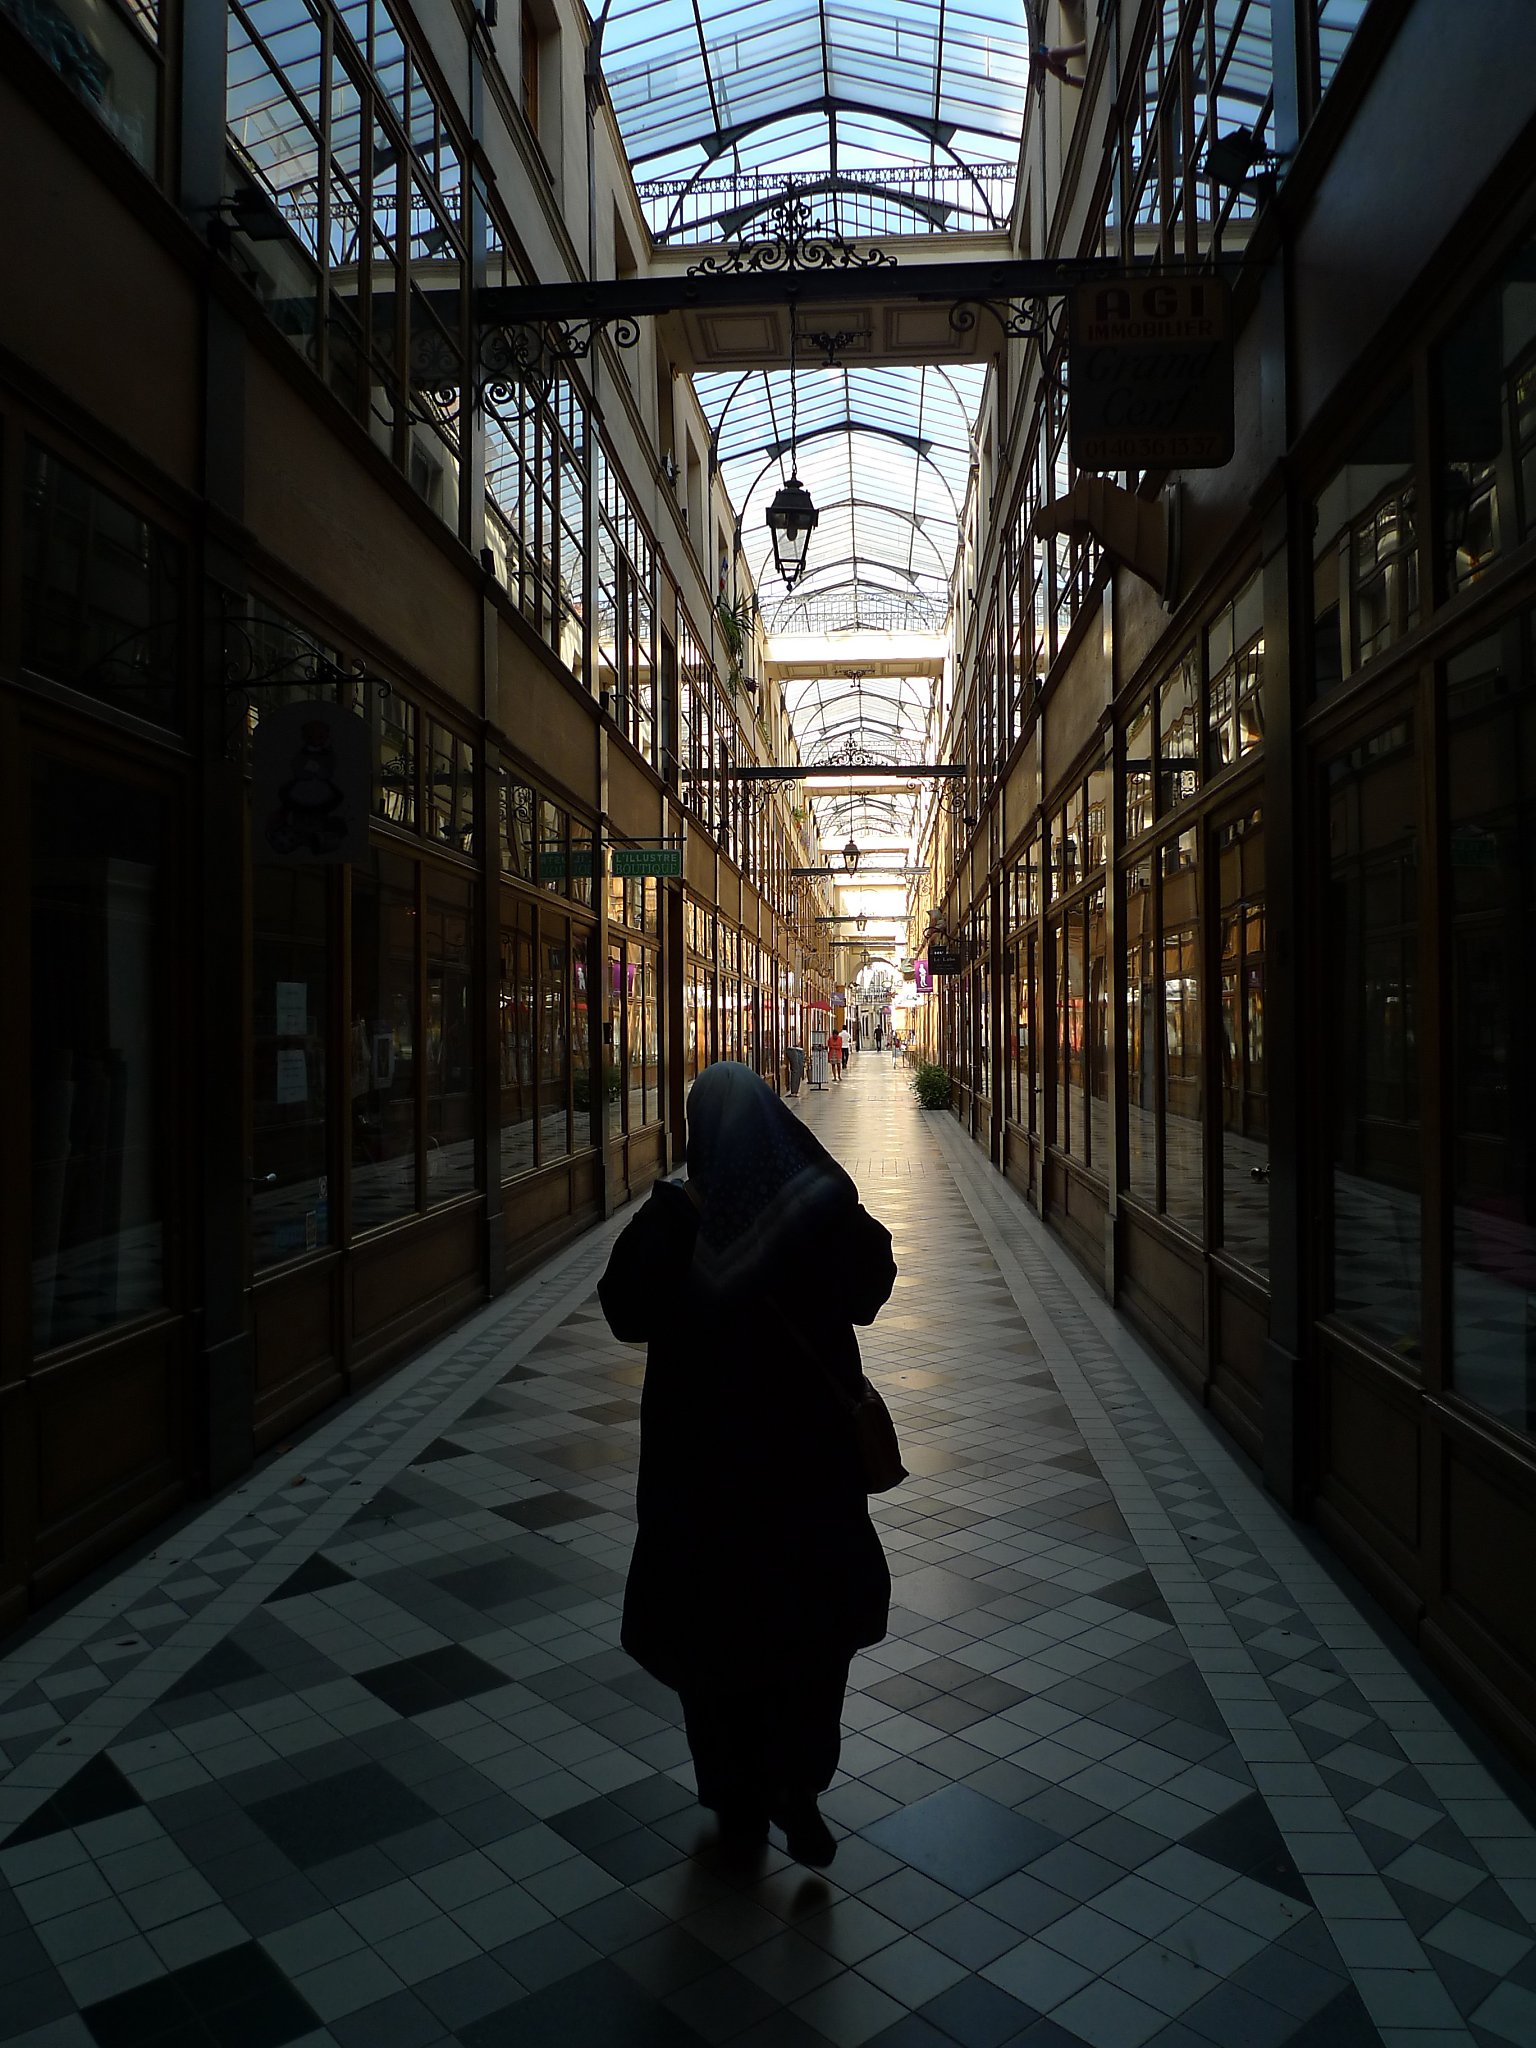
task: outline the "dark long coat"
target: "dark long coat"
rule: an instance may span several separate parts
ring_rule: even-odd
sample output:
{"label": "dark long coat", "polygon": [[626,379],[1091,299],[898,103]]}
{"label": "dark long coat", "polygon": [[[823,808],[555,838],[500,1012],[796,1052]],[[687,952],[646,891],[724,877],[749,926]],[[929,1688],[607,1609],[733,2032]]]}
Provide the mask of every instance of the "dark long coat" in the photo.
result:
{"label": "dark long coat", "polygon": [[668,1686],[734,1690],[798,1662],[845,1656],[884,1637],[891,1579],[873,1524],[848,1421],[827,1379],[854,1393],[863,1374],[853,1324],[871,1322],[891,1291],[896,1271],[888,1232],[859,1206],[758,1293],[725,1314],[702,1308],[690,1274],[698,1216],[683,1187],[663,1183],[621,1235],[597,1291],[614,1335],[650,1346],[642,1397],[637,1539],[625,1597],[622,1643],[634,1659]]}

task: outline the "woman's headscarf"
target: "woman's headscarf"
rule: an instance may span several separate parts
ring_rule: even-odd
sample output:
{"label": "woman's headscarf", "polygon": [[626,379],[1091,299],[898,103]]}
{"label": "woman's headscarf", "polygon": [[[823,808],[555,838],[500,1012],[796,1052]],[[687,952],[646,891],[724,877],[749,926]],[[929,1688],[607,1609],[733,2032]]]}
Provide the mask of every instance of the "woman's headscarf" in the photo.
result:
{"label": "woman's headscarf", "polygon": [[859,1195],[850,1177],[763,1080],[741,1062],[725,1061],[708,1066],[691,1089],[687,1105],[687,1162],[689,1179],[699,1199],[699,1223],[693,1273],[705,1292],[718,1298],[784,1285],[786,1261],[811,1244],[822,1227],[856,1211]]}

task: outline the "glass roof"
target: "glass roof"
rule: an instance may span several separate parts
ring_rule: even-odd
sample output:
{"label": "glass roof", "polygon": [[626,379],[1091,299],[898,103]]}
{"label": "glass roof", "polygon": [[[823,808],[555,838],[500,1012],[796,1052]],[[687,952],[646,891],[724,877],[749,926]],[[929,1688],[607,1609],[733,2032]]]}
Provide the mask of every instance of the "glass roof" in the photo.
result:
{"label": "glass roof", "polygon": [[[755,215],[793,180],[820,231],[860,236],[1004,229],[1011,207],[1029,74],[1027,9],[970,0],[589,0],[606,83],[654,233],[665,239],[753,237]],[[986,374],[982,365],[810,367],[695,376],[769,634],[942,633]],[[921,762],[933,745],[934,675],[921,667],[904,676],[842,670],[787,685],[787,704],[804,760]],[[857,786],[812,797],[824,845],[840,847],[846,839],[908,859],[922,784],[881,791]],[[771,497],[796,472],[820,512],[803,579],[788,593],[775,568],[765,516]]]}
{"label": "glass roof", "polygon": [[988,8],[982,0],[904,0],[900,8],[867,0],[606,0],[588,0],[595,21],[601,25],[603,71],[632,165],[648,177],[684,176],[707,167],[738,173],[777,167],[803,178],[834,170],[1016,157],[1027,80],[1029,35],[1023,7]]}
{"label": "glass roof", "polygon": [[[870,367],[701,374],[694,380],[701,404],[715,431],[722,477],[741,524],[742,541],[768,630],[941,629],[948,612],[948,588],[972,459],[973,425],[986,374],[981,365]],[[794,466],[821,515],[811,541],[806,572],[792,593],[786,591],[774,565],[765,510]]]}

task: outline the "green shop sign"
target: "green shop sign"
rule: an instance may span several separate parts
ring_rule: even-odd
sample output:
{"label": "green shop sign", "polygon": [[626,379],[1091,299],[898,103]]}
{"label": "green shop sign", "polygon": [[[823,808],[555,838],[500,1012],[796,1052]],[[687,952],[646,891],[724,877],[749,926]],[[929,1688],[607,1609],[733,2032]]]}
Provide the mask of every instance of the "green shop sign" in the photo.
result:
{"label": "green shop sign", "polygon": [[563,849],[541,851],[538,857],[538,871],[540,880],[563,880],[569,877],[590,879],[594,873],[591,847],[573,849],[569,859]]}
{"label": "green shop sign", "polygon": [[682,875],[682,852],[680,847],[630,848],[614,846],[611,852],[611,873],[616,877],[639,877],[676,878]]}

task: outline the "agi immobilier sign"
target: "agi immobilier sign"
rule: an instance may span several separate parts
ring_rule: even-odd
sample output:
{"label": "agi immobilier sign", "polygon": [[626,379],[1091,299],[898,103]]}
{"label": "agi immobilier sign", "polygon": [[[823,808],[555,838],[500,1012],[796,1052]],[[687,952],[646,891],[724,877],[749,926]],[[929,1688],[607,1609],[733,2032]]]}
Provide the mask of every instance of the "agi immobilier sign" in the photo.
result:
{"label": "agi immobilier sign", "polygon": [[1221,467],[1232,458],[1233,448],[1233,360],[1230,294],[1222,279],[1204,276],[1186,279],[1148,278],[1119,284],[1078,287],[1072,297],[1068,375],[1070,456],[1075,467],[1089,471]]}

